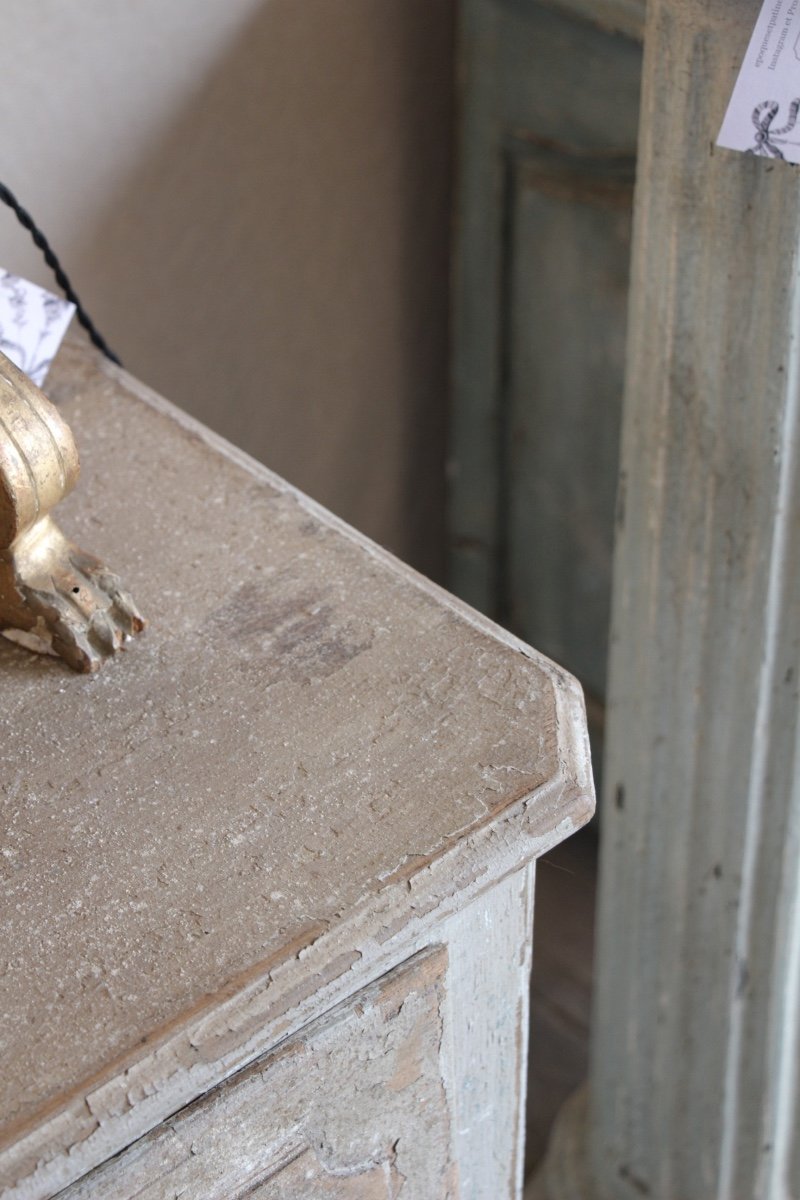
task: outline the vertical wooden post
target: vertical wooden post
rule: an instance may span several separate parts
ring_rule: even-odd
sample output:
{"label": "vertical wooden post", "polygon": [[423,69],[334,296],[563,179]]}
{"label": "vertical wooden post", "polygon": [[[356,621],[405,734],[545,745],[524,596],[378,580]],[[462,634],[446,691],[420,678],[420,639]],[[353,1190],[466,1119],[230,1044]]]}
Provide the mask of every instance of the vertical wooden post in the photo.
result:
{"label": "vertical wooden post", "polygon": [[800,767],[798,752],[800,664],[800,475],[797,451],[800,378],[800,176],[785,163],[719,150],[713,144],[759,7],[755,0],[649,0],[613,614],[593,1061],[588,1093],[565,1110],[538,1191],[550,1197],[652,1197],[661,1200],[783,1200],[800,1195]]}
{"label": "vertical wooden post", "polygon": [[470,1200],[511,1200],[521,1195],[524,1166],[525,1116],[531,953],[533,927],[534,864],[508,877],[453,916],[442,929],[442,942],[447,945],[449,965],[447,995],[444,1007],[445,1047],[445,1083],[454,1116],[454,1161],[458,1163],[459,1195]]}

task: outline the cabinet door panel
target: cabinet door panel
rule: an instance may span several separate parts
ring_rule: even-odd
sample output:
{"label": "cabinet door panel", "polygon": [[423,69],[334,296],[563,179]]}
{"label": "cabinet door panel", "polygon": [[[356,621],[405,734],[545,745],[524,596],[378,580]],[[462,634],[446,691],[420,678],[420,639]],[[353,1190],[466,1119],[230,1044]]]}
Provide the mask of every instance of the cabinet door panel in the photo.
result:
{"label": "cabinet door panel", "polygon": [[633,178],[633,162],[597,159],[575,163],[565,154],[524,161],[515,173],[508,396],[508,615],[513,626],[528,633],[537,647],[575,673],[596,696],[604,695],[610,596],[610,575],[621,407]]}
{"label": "cabinet door panel", "polygon": [[627,281],[638,115],[644,0],[462,0],[460,46],[462,91],[454,282],[453,407],[450,442],[450,583],[454,590],[576,673],[589,693],[589,719],[598,764],[602,729],[620,410],[623,384]]}
{"label": "cabinet door panel", "polygon": [[241,1194],[242,1200],[308,1200],[312,1197],[316,1200],[395,1200],[403,1180],[392,1163],[357,1168],[353,1174],[331,1175],[322,1165],[312,1150],[306,1148],[270,1178]]}
{"label": "cabinet door panel", "polygon": [[423,953],[369,987],[165,1123],[117,1157],[59,1194],[62,1200],[240,1200],[301,1200],[311,1196],[333,1200],[395,1200],[402,1188],[403,1200],[456,1200],[451,1121],[440,1064],[443,1030],[441,1013],[447,964],[446,950],[438,948]]}

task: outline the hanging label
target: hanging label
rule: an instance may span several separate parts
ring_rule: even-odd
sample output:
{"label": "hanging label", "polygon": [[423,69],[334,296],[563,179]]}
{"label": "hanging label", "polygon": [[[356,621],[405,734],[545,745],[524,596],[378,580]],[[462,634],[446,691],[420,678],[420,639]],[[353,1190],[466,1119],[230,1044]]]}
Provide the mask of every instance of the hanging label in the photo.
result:
{"label": "hanging label", "polygon": [[762,7],[723,122],[717,144],[723,147],[795,163],[800,161],[800,0],[765,0]]}
{"label": "hanging label", "polygon": [[40,387],[43,383],[51,363],[68,327],[75,309],[73,304],[28,281],[0,268],[0,350],[33,380]]}

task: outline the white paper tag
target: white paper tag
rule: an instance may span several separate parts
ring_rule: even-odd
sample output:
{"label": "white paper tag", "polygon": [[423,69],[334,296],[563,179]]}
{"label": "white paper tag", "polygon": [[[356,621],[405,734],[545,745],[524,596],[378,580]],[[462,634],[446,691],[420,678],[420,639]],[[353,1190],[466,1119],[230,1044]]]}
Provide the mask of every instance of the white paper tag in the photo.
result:
{"label": "white paper tag", "polygon": [[800,161],[800,0],[764,0],[718,138],[719,146],[795,163]]}
{"label": "white paper tag", "polygon": [[69,325],[75,309],[73,304],[20,277],[0,268],[0,350],[41,387],[51,363]]}

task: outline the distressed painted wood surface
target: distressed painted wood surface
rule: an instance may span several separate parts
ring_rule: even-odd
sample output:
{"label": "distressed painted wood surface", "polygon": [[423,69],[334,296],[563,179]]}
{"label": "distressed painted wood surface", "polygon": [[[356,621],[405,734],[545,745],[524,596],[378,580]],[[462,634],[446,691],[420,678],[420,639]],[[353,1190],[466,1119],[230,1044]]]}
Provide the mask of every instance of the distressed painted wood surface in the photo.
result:
{"label": "distressed painted wood surface", "polygon": [[521,1195],[524,1167],[526,1073],[529,1023],[529,994],[535,866],[533,862],[454,915],[438,934],[448,946],[449,972],[446,1014],[446,1036],[449,1044],[444,1073],[453,1102],[455,1150],[460,1197],[490,1200]]}
{"label": "distressed painted wood surface", "polygon": [[455,1164],[451,1156],[451,1119],[440,1066],[447,963],[446,949],[423,954],[367,988],[141,1140],[129,1150],[63,1192],[63,1200],[159,1200],[166,1196],[254,1195],[269,1200],[334,1197],[339,1200],[394,1200],[399,1194],[420,1200],[453,1200],[456,1194]]}
{"label": "distressed painted wood surface", "polygon": [[462,110],[454,298],[453,409],[450,454],[450,581],[457,593],[520,634],[575,673],[596,702],[589,709],[599,763],[610,614],[611,564],[623,374],[631,216],[638,114],[643,4],[609,3],[602,5],[536,0],[462,0],[461,15]]}
{"label": "distressed painted wood surface", "polygon": [[0,1188],[19,1200],[50,1196],[430,941],[445,920],[589,818],[592,802],[582,701],[571,677],[408,569],[117,369],[68,344],[54,368],[51,394],[62,406],[83,448],[83,488],[63,505],[64,528],[114,557],[152,619],[147,634],[100,678],[74,678],[55,662],[2,645],[3,707],[0,720],[2,1032]]}
{"label": "distressed painted wood surface", "polygon": [[649,0],[628,371],[624,424],[621,521],[616,561],[593,1055],[589,1094],[566,1111],[545,1179],[548,1197],[651,1197],[655,1200],[785,1200],[800,1197],[800,807],[797,730],[800,717],[800,504],[798,464],[800,194],[796,170],[780,162],[714,148],[716,137],[759,7],[750,0]]}
{"label": "distressed painted wood surface", "polygon": [[118,1156],[63,1192],[64,1200],[147,1200],[184,1193],[200,1198],[246,1194],[271,1200],[329,1196],[338,1200],[409,1197],[425,1200],[490,1200],[519,1194],[522,1172],[524,1094],[533,889],[533,864],[482,894],[435,929],[436,944],[343,1003]]}

